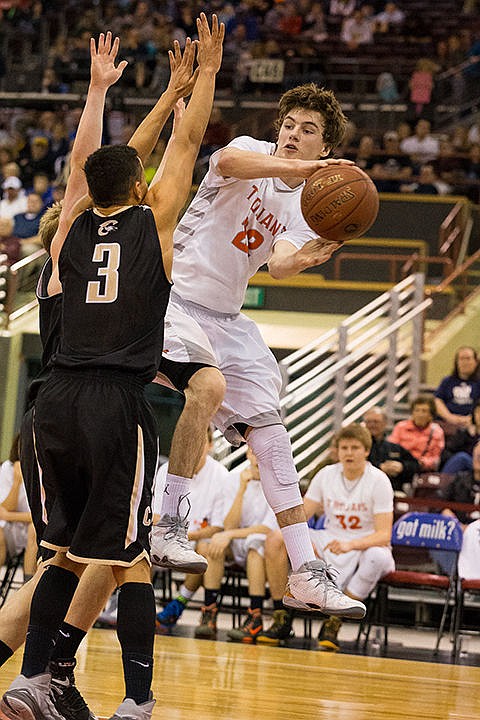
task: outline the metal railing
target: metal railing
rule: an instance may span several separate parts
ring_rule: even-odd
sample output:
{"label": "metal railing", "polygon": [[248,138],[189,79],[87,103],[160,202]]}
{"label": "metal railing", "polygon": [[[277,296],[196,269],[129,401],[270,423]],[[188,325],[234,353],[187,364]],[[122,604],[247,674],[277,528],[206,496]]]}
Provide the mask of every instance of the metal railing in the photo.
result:
{"label": "metal railing", "polygon": [[[424,275],[419,273],[410,276],[329,331],[281,361],[280,366],[284,381],[281,403],[283,419],[291,438],[294,460],[301,480],[310,477],[315,468],[326,459],[333,434],[344,424],[357,421],[363,416],[366,407],[382,405],[391,420],[395,419],[396,412],[418,391],[420,383],[420,358],[423,339],[424,313],[433,300],[424,298]],[[244,458],[245,446],[232,451],[230,446],[221,436],[217,436],[215,446],[216,456],[227,468]]]}
{"label": "metal railing", "polygon": [[44,249],[40,249],[27,257],[11,265],[7,272],[6,281],[6,296],[4,304],[4,311],[3,316],[0,316],[0,328],[8,329],[10,323],[32,310],[37,304],[35,291],[41,269],[48,255]]}

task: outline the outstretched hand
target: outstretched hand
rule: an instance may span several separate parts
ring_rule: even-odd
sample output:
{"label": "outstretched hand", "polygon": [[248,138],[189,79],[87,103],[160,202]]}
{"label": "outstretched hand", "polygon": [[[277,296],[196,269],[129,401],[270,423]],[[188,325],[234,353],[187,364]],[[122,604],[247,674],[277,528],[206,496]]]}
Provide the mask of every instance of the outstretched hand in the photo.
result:
{"label": "outstretched hand", "polygon": [[198,74],[198,68],[194,73],[193,66],[195,58],[196,42],[192,42],[190,38],[187,38],[184,49],[183,56],[181,51],[179,42],[175,40],[173,51],[169,50],[168,55],[169,55],[170,69],[171,74],[168,87],[179,98],[184,98],[191,94]]}
{"label": "outstretched hand", "polygon": [[209,70],[217,74],[221,64],[223,51],[223,43],[225,32],[225,28],[224,23],[219,23],[217,15],[212,14],[212,24],[211,31],[205,13],[202,12],[197,20],[198,42],[197,59],[200,70]]}
{"label": "outstretched hand", "polygon": [[343,242],[331,241],[324,238],[315,238],[305,243],[297,252],[307,267],[313,267],[324,263],[329,260],[333,253],[343,245]]}
{"label": "outstretched hand", "polygon": [[103,89],[107,89],[112,85],[117,82],[128,64],[125,60],[121,61],[115,66],[120,41],[117,36],[112,43],[112,34],[109,30],[106,34],[101,33],[98,40],[98,48],[94,38],[90,38],[91,72],[91,77],[90,82],[91,86]]}

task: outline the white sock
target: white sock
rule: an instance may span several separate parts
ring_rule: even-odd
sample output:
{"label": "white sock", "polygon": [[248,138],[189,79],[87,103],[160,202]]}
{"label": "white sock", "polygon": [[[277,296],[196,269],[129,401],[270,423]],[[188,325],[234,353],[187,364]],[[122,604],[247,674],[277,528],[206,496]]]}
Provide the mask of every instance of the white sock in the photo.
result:
{"label": "white sock", "polygon": [[297,571],[304,563],[316,560],[310,536],[308,526],[306,522],[302,522],[286,526],[281,529],[282,534],[293,571]]}
{"label": "white sock", "polygon": [[165,487],[162,500],[161,516],[167,514],[171,516],[178,515],[182,509],[178,504],[183,505],[182,499],[189,494],[190,486],[190,479],[169,473],[167,473]]}
{"label": "white sock", "polygon": [[187,588],[183,583],[180,588],[179,593],[184,599],[189,600],[193,597],[196,591],[192,591]]}

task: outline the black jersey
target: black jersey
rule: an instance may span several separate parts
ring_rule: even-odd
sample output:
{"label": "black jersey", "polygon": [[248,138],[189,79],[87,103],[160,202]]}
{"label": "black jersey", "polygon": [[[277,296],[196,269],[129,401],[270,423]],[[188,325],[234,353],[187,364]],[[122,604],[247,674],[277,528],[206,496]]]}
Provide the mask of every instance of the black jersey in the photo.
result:
{"label": "black jersey", "polygon": [[163,346],[163,324],[171,286],[165,274],[158,235],[152,210],[146,206],[131,206],[112,215],[104,216],[93,210],[87,210],[75,220],[67,236],[59,258],[59,274],[63,289],[62,331],[59,351],[53,361],[55,367],[86,369],[91,368],[108,369],[132,373],[143,382],[149,382],[154,378]]}
{"label": "black jersey", "polygon": [[52,274],[52,261],[49,257],[43,268],[37,285],[36,294],[39,307],[39,323],[40,337],[43,350],[41,360],[41,369],[30,385],[27,397],[27,407],[31,407],[34,402],[40,386],[47,378],[50,372],[50,363],[58,348],[60,339],[62,304],[62,293],[48,296],[48,283]]}

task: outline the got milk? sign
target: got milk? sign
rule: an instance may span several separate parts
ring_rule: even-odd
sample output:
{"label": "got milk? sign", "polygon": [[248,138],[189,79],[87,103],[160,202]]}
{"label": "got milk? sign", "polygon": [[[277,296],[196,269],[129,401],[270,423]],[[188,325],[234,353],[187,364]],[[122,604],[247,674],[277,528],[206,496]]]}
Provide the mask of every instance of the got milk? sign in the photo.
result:
{"label": "got milk? sign", "polygon": [[462,543],[462,532],[460,524],[457,519],[439,514],[410,512],[404,515],[394,524],[392,539],[393,544],[429,548],[459,550]]}

